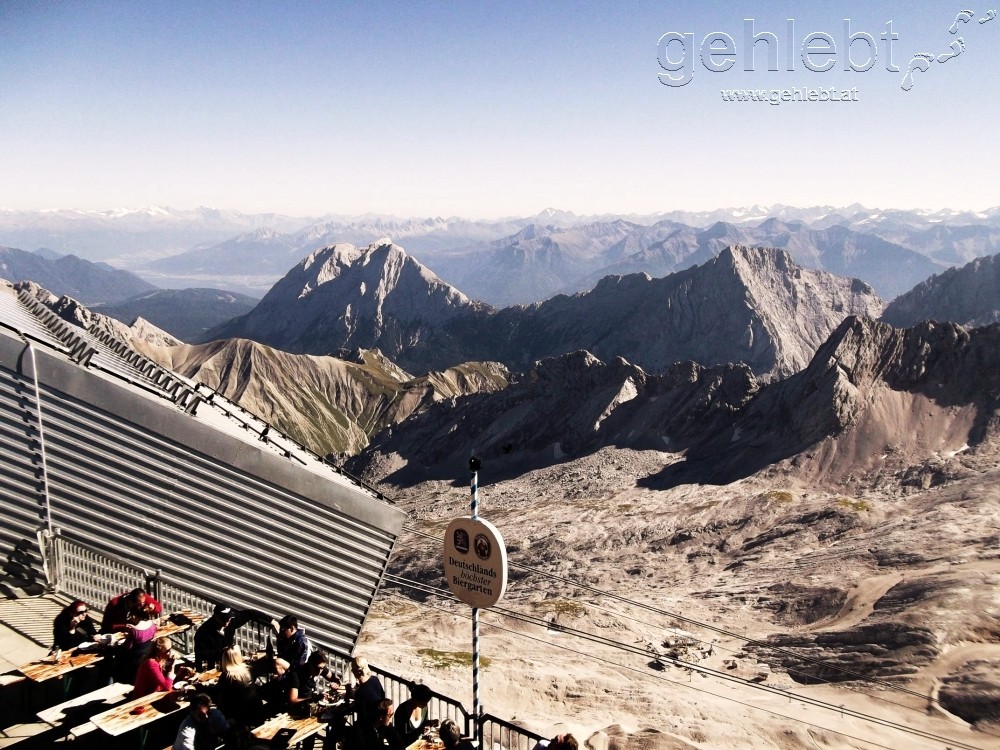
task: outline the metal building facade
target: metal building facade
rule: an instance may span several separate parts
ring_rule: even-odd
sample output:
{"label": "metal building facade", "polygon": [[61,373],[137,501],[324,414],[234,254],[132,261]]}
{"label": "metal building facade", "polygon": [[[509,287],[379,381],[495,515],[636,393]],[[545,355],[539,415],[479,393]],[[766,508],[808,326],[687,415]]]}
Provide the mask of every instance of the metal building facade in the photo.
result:
{"label": "metal building facade", "polygon": [[177,585],[237,606],[261,609],[273,615],[295,614],[316,639],[343,655],[350,655],[384,572],[405,515],[371,491],[302,450],[217,395],[182,380],[102,334],[90,333],[59,320],[27,295],[2,284],[0,296],[0,555],[38,555],[38,531],[59,529],[73,539],[161,574]]}

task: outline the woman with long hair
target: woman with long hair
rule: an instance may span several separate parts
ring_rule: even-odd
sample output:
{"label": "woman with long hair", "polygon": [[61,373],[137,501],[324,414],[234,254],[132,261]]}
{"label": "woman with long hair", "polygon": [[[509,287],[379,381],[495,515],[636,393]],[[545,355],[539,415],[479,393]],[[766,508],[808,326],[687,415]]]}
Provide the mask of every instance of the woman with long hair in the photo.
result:
{"label": "woman with long hair", "polygon": [[230,722],[248,727],[256,726],[264,720],[264,705],[257,693],[249,666],[244,660],[239,646],[233,646],[223,649],[220,668],[221,672],[216,691],[216,701],[223,714]]}
{"label": "woman with long hair", "polygon": [[174,661],[171,640],[167,637],[160,637],[153,640],[152,650],[148,657],[141,661],[135,675],[132,697],[136,698],[155,692],[168,692],[173,689],[174,676]]}
{"label": "woman with long hair", "polygon": [[96,626],[89,616],[89,606],[81,600],[75,600],[62,609],[53,622],[53,652],[57,649],[68,650],[78,647],[82,643],[93,641],[96,634]]}

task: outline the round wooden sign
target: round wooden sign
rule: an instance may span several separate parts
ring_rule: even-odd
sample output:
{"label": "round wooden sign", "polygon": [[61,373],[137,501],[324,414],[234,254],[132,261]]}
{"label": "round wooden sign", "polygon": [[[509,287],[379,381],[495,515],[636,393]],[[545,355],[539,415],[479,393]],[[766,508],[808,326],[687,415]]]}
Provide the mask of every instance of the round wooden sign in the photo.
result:
{"label": "round wooden sign", "polygon": [[506,548],[500,532],[490,523],[481,518],[473,519],[469,516],[453,519],[447,528],[443,548],[444,572],[449,588],[459,599],[472,607],[483,608],[495,605],[502,597],[506,589],[508,574]]}

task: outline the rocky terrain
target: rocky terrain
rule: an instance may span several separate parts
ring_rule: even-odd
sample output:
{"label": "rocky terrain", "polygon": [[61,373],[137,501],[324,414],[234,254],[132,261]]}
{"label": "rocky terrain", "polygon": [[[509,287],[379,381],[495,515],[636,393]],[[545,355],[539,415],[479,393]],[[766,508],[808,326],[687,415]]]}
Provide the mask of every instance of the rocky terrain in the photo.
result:
{"label": "rocky terrain", "polygon": [[24,281],[10,286],[19,291],[24,290],[41,302],[66,321],[85,329],[94,329],[108,334],[135,348],[138,345],[175,346],[182,342],[141,318],[128,325],[114,318],[94,312],[71,297],[60,296],[31,281]]}
{"label": "rocky terrain", "polygon": [[741,479],[784,459],[794,459],[802,475],[840,480],[857,473],[877,470],[900,459],[916,460],[938,453],[994,444],[1000,431],[1000,326],[967,330],[953,324],[924,323],[904,331],[868,319],[850,317],[835,331],[804,370],[776,383],[760,384],[746,367],[732,365],[707,369],[692,363],[675,365],[665,376],[650,375],[621,359],[605,364],[584,351],[542,362],[503,391],[436,406],[418,419],[376,438],[369,450],[349,462],[350,469],[373,480],[391,475],[397,481],[437,477],[461,462],[471,449],[492,462],[497,475],[578,457],[607,445],[668,450],[683,458],[639,482],[661,487],[690,483],[723,484]]}
{"label": "rocky terrain", "polygon": [[[390,669],[460,692],[468,671],[442,665],[439,650],[468,651],[464,611],[440,595],[440,536],[451,517],[469,513],[464,460],[473,449],[483,456],[481,512],[503,532],[513,569],[507,600],[487,617],[487,711],[514,716],[543,735],[572,730],[596,748],[835,747],[1000,747],[1000,497],[996,482],[1000,475],[1000,326],[967,330],[953,324],[924,323],[906,331],[861,318],[845,320],[804,371],[776,383],[759,385],[745,369],[678,367],[668,382],[646,377],[623,361],[605,364],[583,353],[543,363],[505,391],[439,406],[400,426],[350,463],[409,509],[413,519],[393,561],[390,587],[364,637],[371,653],[389,654]],[[654,434],[656,423],[665,439],[638,449],[621,438]],[[521,471],[512,467],[514,450],[526,452]],[[566,382],[565,400],[559,402],[552,382]],[[552,441],[565,434],[572,453]]]}
{"label": "rocky terrain", "polygon": [[[843,483],[802,478],[791,460],[724,486],[691,484],[662,489],[639,486],[635,478],[654,475],[679,456],[664,452],[607,447],[578,459],[493,482],[490,461],[480,471],[480,512],[503,532],[512,566],[508,594],[496,609],[482,614],[483,700],[486,711],[515,720],[546,736],[571,730],[591,748],[918,748],[1000,748],[1000,532],[997,453],[943,455]],[[468,513],[467,473],[456,465],[453,480],[427,481],[406,488],[383,484],[414,517],[398,547],[386,589],[367,623],[361,648],[393,671],[469,701],[469,610],[426,588],[445,588],[440,576],[440,538],[448,519]]]}
{"label": "rocky terrain", "polygon": [[290,354],[246,340],[232,339],[203,345],[154,346],[133,341],[135,348],[167,368],[208,386],[320,455],[353,455],[367,446],[370,436],[388,429],[435,402],[473,393],[496,391],[506,386],[509,373],[497,363],[471,363],[416,377],[402,370],[376,350],[358,350],[339,357]]}

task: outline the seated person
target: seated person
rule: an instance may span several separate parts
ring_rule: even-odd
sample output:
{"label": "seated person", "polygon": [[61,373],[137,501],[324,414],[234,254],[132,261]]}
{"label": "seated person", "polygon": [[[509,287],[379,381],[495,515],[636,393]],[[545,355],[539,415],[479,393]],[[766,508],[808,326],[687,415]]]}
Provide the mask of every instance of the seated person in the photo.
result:
{"label": "seated person", "polygon": [[158,617],[162,611],[162,605],[148,594],[141,587],[128,591],[110,599],[104,611],[100,632],[105,633],[119,632],[127,629],[129,613],[137,609],[142,610],[151,617]]}
{"label": "seated person", "polygon": [[534,746],[533,750],[578,750],[578,742],[572,734],[560,734],[549,740],[541,740]]}
{"label": "seated person", "polygon": [[312,650],[310,642],[306,637],[304,628],[300,627],[296,617],[287,615],[280,620],[278,627],[276,650],[277,656],[286,660],[294,667],[305,666]]}
{"label": "seated person", "polygon": [[418,740],[421,736],[429,718],[428,706],[433,692],[424,684],[414,684],[410,690],[410,698],[399,705],[394,714],[394,724],[396,731],[407,746]]}
{"label": "seated person", "polygon": [[182,665],[176,665],[171,640],[167,637],[155,638],[150,655],[141,661],[137,670],[134,681],[134,689],[131,694],[131,698],[137,698],[155,692],[168,692],[173,689],[174,679],[183,679],[191,676],[192,670]]}
{"label": "seated person", "polygon": [[369,718],[373,716],[377,705],[385,696],[383,687],[378,679],[371,671],[366,658],[362,657],[353,657],[351,671],[357,683],[354,692],[355,709],[359,719]]}
{"label": "seated person", "polygon": [[[322,651],[314,651],[305,665],[297,668],[292,665],[285,667],[289,662],[280,658],[275,660],[276,667],[286,669],[277,684],[277,689],[283,693],[277,700],[284,702],[285,710],[293,717],[305,717],[310,715],[310,705],[324,697],[318,683],[322,675],[329,673],[327,655]],[[311,736],[304,739],[300,744],[300,750],[310,750],[314,747],[315,737]]]}
{"label": "seated person", "polygon": [[131,684],[135,680],[139,666],[152,653],[153,643],[157,630],[157,626],[146,609],[136,608],[128,614],[124,640],[114,650],[114,663],[113,674],[116,681]]}
{"label": "seated person", "polygon": [[252,727],[262,723],[264,716],[264,708],[263,703],[257,692],[248,664],[243,660],[242,653],[237,645],[224,650],[222,658],[221,671],[215,693],[218,706],[230,723],[245,727]]}
{"label": "seated person", "polygon": [[197,693],[191,698],[189,714],[180,725],[172,750],[214,750],[218,747],[229,728],[228,723],[222,713],[217,709],[212,707],[211,699],[206,693]]}
{"label": "seated person", "polygon": [[463,737],[461,729],[453,719],[445,719],[440,726],[439,734],[445,750],[476,750],[473,745],[471,739]]}
{"label": "seated person", "polygon": [[195,634],[195,666],[198,671],[213,668],[217,668],[221,665],[223,650],[234,645],[236,630],[249,622],[254,622],[276,626],[277,622],[261,611],[250,609],[239,611],[226,604],[215,604],[212,616],[199,626]]}
{"label": "seated person", "polygon": [[294,713],[305,711],[308,704],[319,700],[324,696],[319,687],[319,679],[329,673],[327,655],[322,651],[314,651],[304,666],[296,668],[292,666],[285,681],[286,699],[289,712]]}
{"label": "seated person", "polygon": [[82,643],[93,641],[96,631],[95,623],[89,617],[87,604],[80,600],[76,600],[61,610],[55,618],[53,624],[53,653],[56,649],[67,650],[74,649]]}
{"label": "seated person", "polygon": [[269,715],[287,711],[287,701],[292,678],[290,674],[293,670],[286,660],[278,658],[273,661],[271,672],[266,682],[260,685],[259,694],[266,702]]}
{"label": "seated person", "polygon": [[350,746],[366,750],[404,750],[407,746],[396,731],[393,723],[394,709],[392,699],[384,698],[378,701],[373,708],[369,718],[359,719],[354,726],[353,735],[354,741]]}

